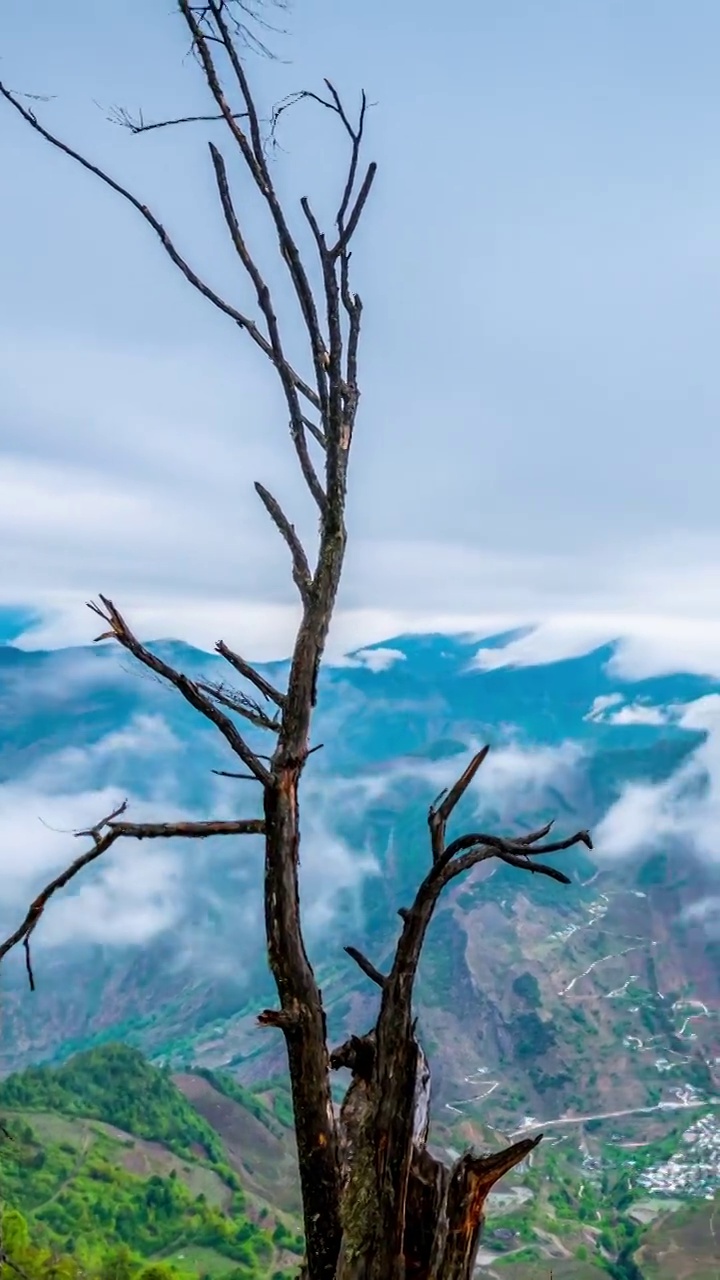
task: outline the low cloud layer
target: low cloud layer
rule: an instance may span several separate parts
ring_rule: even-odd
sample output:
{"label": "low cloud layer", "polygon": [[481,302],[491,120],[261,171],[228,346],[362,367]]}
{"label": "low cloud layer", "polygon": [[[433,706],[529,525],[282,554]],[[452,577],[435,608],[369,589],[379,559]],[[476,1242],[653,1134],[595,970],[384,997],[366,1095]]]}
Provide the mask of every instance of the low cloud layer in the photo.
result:
{"label": "low cloud layer", "polygon": [[[238,791],[238,783],[211,777],[212,758],[200,732],[182,741],[162,716],[140,712],[90,745],[66,745],[47,751],[24,767],[21,753],[16,762],[18,776],[0,785],[0,873],[4,887],[0,918],[2,930],[16,926],[37,891],[91,844],[91,837],[75,837],[75,831],[90,828],[126,798],[128,821],[141,822],[197,820],[212,816],[221,819],[252,815],[259,806],[259,792]],[[177,954],[202,972],[234,973],[257,958],[262,924],[262,841],[256,837],[230,837],[207,840],[121,840],[54,897],[37,931],[37,947],[53,947],[94,943],[113,948],[143,945],[173,931]],[[349,847],[333,829],[331,804],[322,787],[309,788],[301,872],[307,934],[311,944],[326,933],[342,900],[343,910],[361,914],[360,895],[364,879],[379,872],[371,852]],[[25,697],[32,700],[39,688],[32,679],[24,680]],[[89,683],[97,664],[85,662],[85,676]],[[189,806],[183,797],[194,793],[197,801]]]}
{"label": "low cloud layer", "polygon": [[[153,680],[132,679],[116,650],[102,652],[57,654],[28,671],[18,668],[4,677],[0,707],[10,735],[33,708],[44,708],[43,738],[5,758],[7,780],[0,785],[0,872],[3,878],[2,926],[13,927],[36,891],[79,851],[73,831],[91,826],[127,796],[131,821],[248,817],[260,804],[247,785],[212,776],[212,768],[228,767],[223,745],[197,721],[188,728],[182,704]],[[225,840],[120,842],[57,897],[38,931],[38,945],[56,948],[76,942],[135,947],[172,933],[186,961],[237,974],[241,951],[258,956],[262,926],[262,841],[234,838]],[[466,758],[482,744],[468,737],[465,754],[430,762],[417,756],[387,760],[337,776],[316,756],[304,782],[301,875],[308,937],[311,947],[319,946],[341,917],[361,929],[365,888],[380,874],[384,851],[364,841],[364,817],[373,808],[403,806],[411,786],[423,807],[453,782]],[[667,782],[628,786],[594,833],[600,859],[630,858],[669,841],[683,843],[710,862],[716,862],[720,808],[720,695],[707,696],[685,706],[655,707],[631,697],[607,695],[597,699],[585,717],[619,731],[633,724],[704,731],[708,738]],[[474,781],[468,800],[478,824],[513,832],[547,807],[548,792],[572,799],[590,743],[533,744],[512,724],[506,725]],[[318,721],[327,742],[350,720],[388,712],[367,694],[341,683]],[[399,650],[384,649],[354,659],[372,671],[408,661]],[[97,708],[109,706],[107,728],[94,729]],[[419,866],[427,852],[418,848]]]}
{"label": "low cloud layer", "polygon": [[601,857],[611,859],[633,856],[665,846],[681,851],[692,852],[720,869],[720,848],[718,844],[720,829],[720,695],[711,694],[674,711],[674,718],[680,727],[706,733],[706,739],[667,780],[659,783],[631,783],[626,788],[595,831],[596,848]]}

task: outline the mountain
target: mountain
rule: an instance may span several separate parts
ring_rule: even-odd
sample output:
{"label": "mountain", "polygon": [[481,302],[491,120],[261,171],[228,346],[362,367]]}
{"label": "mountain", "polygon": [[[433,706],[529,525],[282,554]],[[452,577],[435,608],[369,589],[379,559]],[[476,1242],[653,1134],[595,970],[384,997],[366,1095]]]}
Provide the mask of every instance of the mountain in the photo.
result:
{"label": "mountain", "polygon": [[[299,1200],[286,1090],[276,1085],[249,1093],[228,1075],[200,1071],[176,1073],[154,1067],[127,1045],[108,1045],[77,1055],[59,1067],[32,1067],[0,1083],[0,1109],[4,1138],[0,1153],[3,1240],[11,1259],[30,1280],[187,1280],[198,1274],[230,1280],[288,1280],[300,1261]],[[715,1280],[717,1258],[713,1230],[720,1199],[658,1198],[631,1192],[626,1163],[634,1158],[640,1182],[678,1134],[647,1140],[640,1156],[629,1157],[628,1148],[600,1147],[597,1126],[587,1137],[594,1150],[605,1150],[600,1162],[587,1145],[580,1177],[569,1148],[551,1146],[529,1166],[514,1172],[490,1198],[478,1274],[508,1280],[546,1280],[549,1267],[560,1280]],[[454,1126],[454,1140],[482,1145],[490,1135],[465,1121]],[[447,1145],[452,1132],[440,1119],[432,1130],[435,1146]]]}
{"label": "mountain", "polygon": [[[493,637],[399,636],[358,652],[322,674],[312,754],[304,784],[301,870],[308,942],[328,1005],[331,1035],[365,1030],[373,1016],[374,992],[341,950],[352,941],[382,967],[396,937],[397,908],[407,902],[428,864],[427,807],[483,741],[493,746],[457,824],[518,834],[554,817],[559,836],[589,826],[597,847],[558,855],[573,882],[567,888],[503,865],[483,864],[447,894],[431,930],[418,984],[419,1026],[434,1067],[436,1117],[448,1146],[468,1140],[468,1133],[543,1128],[543,1151],[566,1153],[573,1178],[589,1160],[612,1170],[612,1152],[625,1142],[649,1196],[704,1198],[720,1187],[720,1140],[714,1127],[720,1083],[720,858],[717,851],[720,682],[682,672],[638,680],[626,674],[616,645],[560,661],[524,666],[512,662],[518,633]],[[245,838],[119,847],[55,900],[33,938],[37,992],[27,992],[21,954],[4,964],[0,1068],[7,1071],[121,1038],[185,1075],[189,1067],[222,1068],[252,1088],[283,1075],[282,1046],[254,1020],[272,995],[262,951],[260,841]],[[78,850],[69,830],[91,826],[126,796],[134,819],[253,816],[260,804],[255,785],[211,772],[235,767],[222,741],[173,695],[110,646],[40,653],[0,645],[0,793],[3,870],[8,887],[0,911],[3,928],[11,928],[38,885]],[[168,640],[154,646],[192,676],[227,680],[232,674],[221,659]],[[655,1150],[667,1137],[687,1156],[697,1177]],[[709,1116],[710,1137],[701,1141],[692,1130]],[[267,673],[281,683],[285,667],[274,663]]]}
{"label": "mountain", "polygon": [[222,1077],[172,1076],[149,1065],[136,1050],[116,1044],[82,1054],[56,1070],[40,1066],[6,1079],[0,1087],[4,1135],[0,1168],[4,1241],[14,1264],[33,1279],[60,1272],[64,1280],[82,1276],[152,1280],[201,1274],[247,1280],[295,1272],[302,1253],[291,1132],[264,1103]]}

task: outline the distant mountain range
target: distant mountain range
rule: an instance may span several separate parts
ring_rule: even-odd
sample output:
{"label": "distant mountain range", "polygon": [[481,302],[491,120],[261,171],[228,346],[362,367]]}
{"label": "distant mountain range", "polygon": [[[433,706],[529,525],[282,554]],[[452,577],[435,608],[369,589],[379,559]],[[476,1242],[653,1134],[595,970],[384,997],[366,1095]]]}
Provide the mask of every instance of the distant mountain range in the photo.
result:
{"label": "distant mountain range", "polygon": [[[720,682],[684,673],[632,682],[620,675],[612,645],[566,661],[520,667],[504,663],[503,652],[515,634],[482,639],[436,635],[394,637],[324,669],[310,761],[304,787],[302,869],[308,938],[329,1006],[332,1034],[366,1029],[375,994],[341,951],[353,941],[382,965],[395,935],[397,913],[428,864],[426,817],[429,802],[459,772],[473,747],[488,740],[493,747],[459,820],[511,833],[554,817],[558,833],[590,826],[598,847],[559,855],[573,882],[568,888],[488,862],[449,893],[432,928],[418,989],[421,1026],[434,1063],[438,1102],[512,1129],[525,1119],[626,1110],[679,1100],[678,1089],[720,1094],[720,894],[718,717]],[[122,1036],[152,1054],[183,1064],[228,1065],[249,1082],[282,1070],[282,1047],[253,1020],[270,993],[262,946],[260,841],[242,839],[116,847],[108,861],[89,870],[49,909],[35,939],[36,994],[26,991],[21,956],[5,963],[0,1062],[4,1071]],[[255,784],[216,776],[235,765],[223,742],[175,696],[110,645],[38,653],[0,644],[0,862],[7,885],[0,912],[8,929],[43,879],[79,851],[70,830],[90,825],[127,795],[130,815],[148,820],[253,814],[261,801]],[[189,674],[231,680],[234,674],[221,659],[170,640],[154,646]],[[283,663],[267,669],[281,683]]]}

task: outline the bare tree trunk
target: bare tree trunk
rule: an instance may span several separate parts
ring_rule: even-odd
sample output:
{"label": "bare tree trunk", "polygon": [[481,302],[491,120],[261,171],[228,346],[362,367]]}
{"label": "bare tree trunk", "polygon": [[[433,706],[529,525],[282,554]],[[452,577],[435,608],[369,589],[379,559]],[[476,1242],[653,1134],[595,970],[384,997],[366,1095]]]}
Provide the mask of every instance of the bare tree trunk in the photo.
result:
{"label": "bare tree trunk", "polygon": [[521,1141],[489,1156],[462,1155],[450,1169],[432,1156],[426,1147],[430,1113],[430,1072],[426,1057],[413,1035],[414,1055],[417,1061],[416,1089],[405,1089],[404,1096],[413,1100],[410,1134],[410,1158],[404,1202],[400,1207],[392,1196],[392,1226],[398,1225],[400,1241],[394,1230],[388,1239],[380,1189],[381,1161],[384,1134],[377,1127],[382,1110],[375,1075],[376,1032],[362,1038],[352,1038],[332,1054],[332,1066],[350,1066],[354,1075],[340,1113],[342,1172],[342,1245],[337,1273],[339,1280],[471,1280],[484,1217],[485,1201],[496,1181],[528,1156],[541,1140],[541,1136]]}
{"label": "bare tree trunk", "polygon": [[[175,0],[213,104],[212,113],[144,123],[119,110],[113,118],[136,134],[200,122],[217,122],[263,204],[272,242],[279,250],[305,331],[305,359],[298,369],[289,362],[271,290],[244,236],[222,152],[208,142],[212,173],[229,237],[257,305],[253,316],[216,292],[198,275],[146,203],[42,125],[27,102],[0,81],[0,96],[46,141],[94,176],[143,218],[186,281],[245,334],[272,366],[284,396],[291,440],[308,493],[319,511],[319,547],[314,569],[292,523],[272,494],[258,482],[255,490],[286,545],[302,611],[285,692],[221,641],[216,650],[245,683],[240,690],[190,677],[166,663],[138,639],[114,603],[103,596],[89,607],[104,621],[100,640],[112,639],[166,683],[214,727],[244,768],[238,776],[261,786],[263,815],[230,821],[132,823],[124,820],[125,804],[81,833],[91,844],[38,894],[17,929],[0,946],[0,960],[18,943],[24,947],[30,986],[35,987],[29,942],[51,897],[118,840],[262,834],[265,841],[265,918],[268,956],[280,1007],[260,1013],[260,1023],[283,1031],[292,1091],[306,1242],[305,1280],[471,1280],[487,1195],[497,1179],[524,1159],[541,1137],[481,1157],[468,1152],[448,1169],[427,1151],[430,1105],[430,1070],[416,1037],[412,1004],[414,980],[428,926],[441,893],[449,882],[488,857],[569,885],[569,878],[536,858],[591,839],[582,831],[563,841],[543,843],[550,828],[513,838],[472,831],[446,842],[446,825],[487,754],[485,747],[429,813],[431,864],[410,908],[400,910],[402,928],[388,976],[353,947],[345,949],[382,993],[375,1028],[329,1054],[323,1001],[303,941],[298,881],[300,846],[299,786],[308,754],[318,675],[344,563],[347,468],[359,400],[358,357],[362,303],[350,287],[350,248],[376,175],[374,163],[358,176],[367,104],[363,94],[357,124],[353,124],[330,81],[322,94],[303,91],[272,112],[270,128],[273,132],[283,111],[302,100],[319,105],[339,123],[349,141],[350,158],[331,232],[323,232],[306,197],[299,204],[316,249],[315,272],[306,266],[268,164],[261,120],[241,56],[243,7],[234,0]],[[330,1069],[349,1066],[353,1077],[336,1124],[331,1103]],[[273,754],[260,756],[242,735],[243,720],[277,737]]]}
{"label": "bare tree trunk", "polygon": [[281,1010],[275,1014],[267,1010],[260,1021],[280,1026],[286,1039],[304,1213],[304,1227],[308,1256],[313,1259],[313,1277],[333,1280],[340,1245],[339,1188],[336,1138],[327,1061],[326,1026],[321,996],[296,921],[299,911],[297,873],[299,845],[298,768],[288,765],[280,772],[274,785],[265,790],[266,842],[265,897],[269,963],[279,992]]}

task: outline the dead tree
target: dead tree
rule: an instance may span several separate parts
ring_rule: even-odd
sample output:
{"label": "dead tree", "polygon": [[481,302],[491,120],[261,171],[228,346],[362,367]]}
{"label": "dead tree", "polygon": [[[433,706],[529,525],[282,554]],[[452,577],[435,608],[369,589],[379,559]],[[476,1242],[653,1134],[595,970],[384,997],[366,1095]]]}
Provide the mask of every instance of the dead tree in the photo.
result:
{"label": "dead tree", "polygon": [[[279,1029],[285,1038],[295,1121],[309,1280],[470,1280],[487,1195],[496,1180],[526,1157],[541,1138],[526,1139],[491,1155],[465,1155],[449,1170],[427,1152],[430,1071],[415,1034],[412,1006],[413,986],[424,938],[444,886],[488,857],[568,884],[568,877],[537,858],[590,839],[583,831],[564,841],[544,842],[550,828],[512,839],[475,831],[447,840],[447,824],[487,753],[483,749],[429,815],[431,865],[410,906],[400,910],[401,929],[390,972],[382,974],[352,946],[346,951],[381,992],[376,1027],[330,1053],[322,997],[304,945],[298,886],[300,834],[299,786],[308,756],[319,669],[338,590],[346,545],[345,509],[348,463],[359,400],[358,357],[362,304],[350,281],[350,248],[375,177],[375,164],[361,165],[366,99],[354,121],[329,80],[323,92],[296,95],[332,113],[349,141],[349,161],[333,226],[324,231],[306,197],[299,204],[315,245],[316,267],[308,267],[277,191],[267,154],[267,134],[248,80],[232,3],[228,0],[176,1],[212,101],[212,115],[190,118],[217,120],[259,194],[304,325],[306,361],[301,369],[290,362],[271,290],[245,237],[222,151],[209,142],[211,167],[227,230],[257,303],[253,316],[213,290],[196,272],[153,211],[106,172],[45,128],[26,98],[0,83],[0,94],[34,131],[126,200],[155,232],[164,250],[189,283],[245,333],[269,361],[283,390],[292,444],[306,485],[319,513],[317,560],[312,566],[294,526],[274,496],[258,482],[256,492],[288,548],[302,611],[285,688],[280,689],[222,641],[216,649],[244,684],[237,691],[190,678],[140,642],[115,604],[104,596],[89,606],[104,624],[99,640],[111,639],[170,686],[216,728],[262,796],[262,815],[222,822],[134,824],[125,819],[125,805],[81,833],[90,846],[37,896],[19,927],[0,947],[0,960],[17,944],[24,946],[29,985],[34,986],[30,939],[51,896],[119,840],[263,834],[265,843],[264,888],[267,952],[278,995],[278,1008],[260,1013],[261,1024]],[[338,1118],[331,1103],[330,1071],[349,1066],[353,1079]],[[270,754],[259,754],[242,734],[245,721],[276,739]],[[148,125],[120,114],[119,119],[137,132],[188,121],[182,116]]]}

